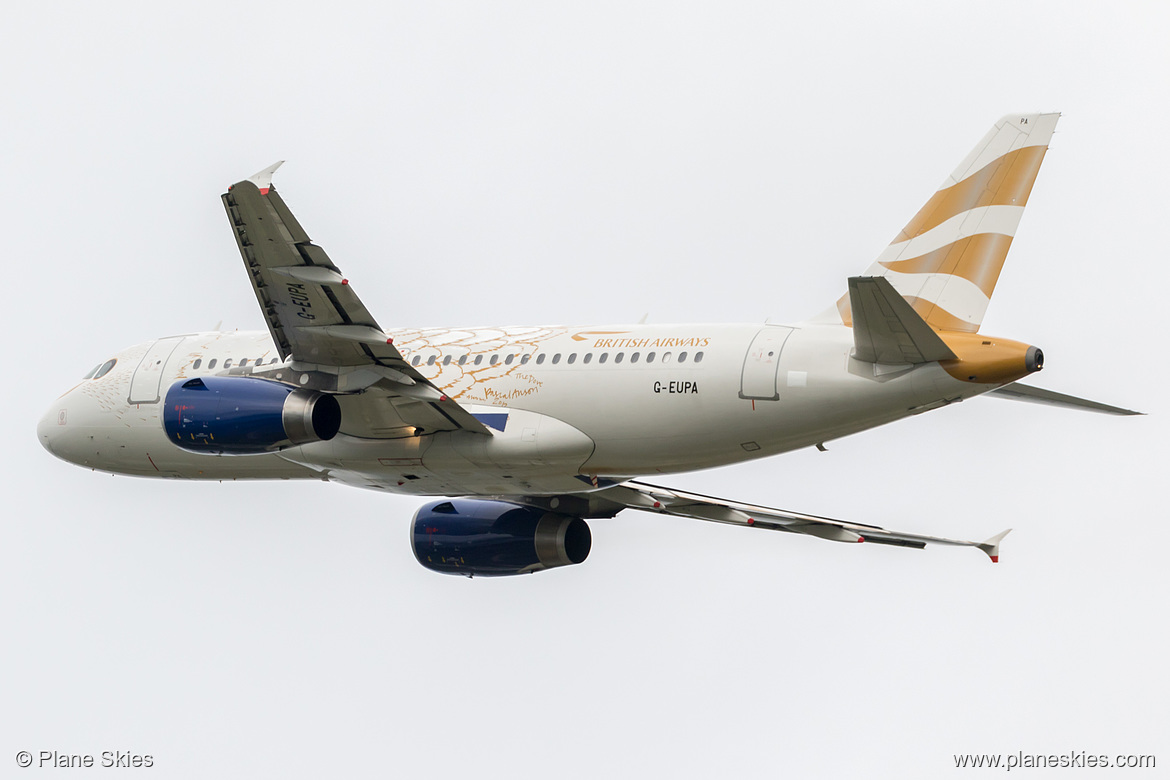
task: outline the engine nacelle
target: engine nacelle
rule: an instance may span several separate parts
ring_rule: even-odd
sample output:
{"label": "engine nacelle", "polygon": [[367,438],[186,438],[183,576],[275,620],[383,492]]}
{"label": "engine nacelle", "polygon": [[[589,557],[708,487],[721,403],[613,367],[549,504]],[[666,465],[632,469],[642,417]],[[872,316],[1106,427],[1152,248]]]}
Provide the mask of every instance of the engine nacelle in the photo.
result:
{"label": "engine nacelle", "polygon": [[330,395],[295,387],[271,380],[252,377],[224,377],[208,376],[177,382],[167,391],[163,413],[163,424],[170,441],[185,450],[211,454],[243,455],[267,453],[302,444],[333,439],[341,426],[341,411],[337,400]]}
{"label": "engine nacelle", "polygon": [[415,558],[425,567],[436,572],[469,576],[500,576],[530,573],[550,568],[581,563],[587,558],[591,547],[591,531],[583,519],[549,512],[536,508],[494,500],[457,499],[430,503],[417,510],[412,524],[411,541]]}

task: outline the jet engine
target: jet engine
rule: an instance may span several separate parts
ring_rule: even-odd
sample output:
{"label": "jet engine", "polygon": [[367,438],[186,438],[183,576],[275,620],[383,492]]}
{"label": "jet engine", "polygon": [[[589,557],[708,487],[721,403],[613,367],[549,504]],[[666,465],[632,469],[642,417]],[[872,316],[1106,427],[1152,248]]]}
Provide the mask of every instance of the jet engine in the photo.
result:
{"label": "jet engine", "polygon": [[340,406],[333,396],[255,377],[221,377],[209,376],[176,382],[167,392],[163,412],[163,424],[169,439],[182,449],[201,453],[231,455],[263,454],[293,446],[332,439],[339,430],[341,422]]}
{"label": "jet engine", "polygon": [[502,576],[529,573],[555,567],[581,563],[587,558],[591,547],[591,530],[582,518],[562,515],[526,506],[495,500],[457,499],[426,504],[415,513],[411,533],[412,550],[419,563],[432,571],[469,576]]}

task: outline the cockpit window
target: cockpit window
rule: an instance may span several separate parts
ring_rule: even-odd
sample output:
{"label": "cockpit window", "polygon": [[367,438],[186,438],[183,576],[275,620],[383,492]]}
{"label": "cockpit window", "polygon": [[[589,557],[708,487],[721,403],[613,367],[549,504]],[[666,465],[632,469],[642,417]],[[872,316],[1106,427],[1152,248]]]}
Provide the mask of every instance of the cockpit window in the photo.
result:
{"label": "cockpit window", "polygon": [[99,379],[107,374],[116,365],[117,359],[110,359],[100,366],[93,375],[93,379]]}
{"label": "cockpit window", "polygon": [[82,379],[85,380],[92,379],[97,372],[101,367],[101,363],[91,369]]}

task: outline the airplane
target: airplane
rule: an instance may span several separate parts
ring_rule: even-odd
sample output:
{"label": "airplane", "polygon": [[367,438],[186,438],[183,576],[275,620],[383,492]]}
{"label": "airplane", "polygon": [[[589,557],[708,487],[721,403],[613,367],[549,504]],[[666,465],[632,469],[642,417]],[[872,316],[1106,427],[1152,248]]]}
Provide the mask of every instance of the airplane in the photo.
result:
{"label": "airplane", "polygon": [[825,313],[794,324],[659,324],[468,328],[382,328],[323,249],[312,242],[271,182],[279,162],[232,186],[221,197],[268,331],[191,333],[154,339],[115,353],[54,402],[38,425],[38,439],[51,454],[77,465],[116,474],[193,480],[314,479],[399,494],[439,498],[417,509],[409,535],[416,560],[432,572],[501,577],[582,563],[593,547],[588,521],[632,509],[849,543],[867,542],[921,549],[929,544],[975,547],[997,562],[1005,531],[979,542],[944,538],[710,497],[641,481],[646,478],[731,464],[809,447],[985,394],[1118,415],[1139,413],[1042,389],[1018,381],[1042,369],[1045,356],[1034,346],[978,332],[1060,114],[1034,113],[1001,117],[874,262]]}

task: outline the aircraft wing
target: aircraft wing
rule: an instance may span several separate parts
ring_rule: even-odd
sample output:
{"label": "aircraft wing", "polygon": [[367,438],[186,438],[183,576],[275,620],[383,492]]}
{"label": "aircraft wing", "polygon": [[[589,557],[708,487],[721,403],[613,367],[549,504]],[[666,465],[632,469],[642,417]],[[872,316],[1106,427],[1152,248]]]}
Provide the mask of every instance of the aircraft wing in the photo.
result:
{"label": "aircraft wing", "polygon": [[763,529],[805,534],[833,541],[856,543],[866,542],[922,549],[928,544],[976,547],[988,555],[993,562],[998,562],[1000,542],[1010,529],[1004,531],[982,542],[960,540],[895,531],[871,525],[847,522],[817,516],[729,501],[648,484],[637,481],[629,481],[591,493],[623,507],[695,519]]}
{"label": "aircraft wing", "polygon": [[283,162],[279,162],[249,178],[232,185],[222,199],[255,294],[282,360],[293,358],[293,368],[311,375],[316,380],[305,385],[335,392],[365,390],[384,397],[394,407],[394,422],[432,431],[461,429],[491,435],[486,427],[408,364],[322,248],[313,243],[271,183],[272,174]]}

